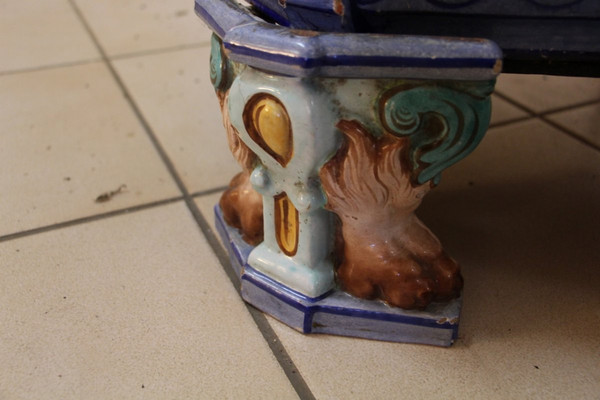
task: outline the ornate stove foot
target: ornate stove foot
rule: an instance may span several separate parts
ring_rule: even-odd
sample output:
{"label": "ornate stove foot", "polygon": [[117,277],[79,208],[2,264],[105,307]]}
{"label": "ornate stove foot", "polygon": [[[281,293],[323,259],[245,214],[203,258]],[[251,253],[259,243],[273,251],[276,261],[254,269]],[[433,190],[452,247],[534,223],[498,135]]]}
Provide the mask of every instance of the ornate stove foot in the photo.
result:
{"label": "ornate stove foot", "polygon": [[251,16],[234,1],[196,0],[196,10],[214,30],[210,75],[220,101],[230,149],[244,171],[234,178],[215,211],[216,224],[240,281],[243,299],[301,332],[327,333],[393,341],[450,345],[457,336],[463,282],[457,263],[446,254],[436,237],[413,214],[427,192],[439,182],[441,172],[470,153],[483,137],[489,122],[491,94],[502,56],[494,43],[478,40],[354,34],[336,34],[293,30],[270,24]]}
{"label": "ornate stove foot", "polygon": [[338,280],[344,290],[360,298],[382,300],[392,306],[423,309],[433,301],[446,301],[459,296],[463,283],[458,264],[444,252],[438,240],[413,213],[430,187],[430,183],[412,186],[407,160],[403,160],[403,154],[407,154],[410,140],[386,134],[377,139],[372,135],[357,121],[343,120],[336,126],[345,136],[344,143],[336,155],[321,169],[320,176],[323,187],[328,197],[327,208],[335,212],[340,218],[342,240],[338,240],[337,259],[342,261],[336,273]]}
{"label": "ornate stove foot", "polygon": [[241,232],[243,240],[252,245],[257,245],[263,241],[263,213],[262,196],[252,188],[250,181],[250,176],[248,172],[244,171],[236,175],[231,181],[227,190],[223,194],[219,202],[225,222],[229,225],[238,229]]}

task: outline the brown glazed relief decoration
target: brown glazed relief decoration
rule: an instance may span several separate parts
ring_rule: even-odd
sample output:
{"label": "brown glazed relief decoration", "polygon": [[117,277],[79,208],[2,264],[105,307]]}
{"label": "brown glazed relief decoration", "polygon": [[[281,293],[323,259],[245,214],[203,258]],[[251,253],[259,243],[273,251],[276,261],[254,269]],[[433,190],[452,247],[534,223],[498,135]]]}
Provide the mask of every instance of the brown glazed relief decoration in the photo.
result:
{"label": "brown glazed relief decoration", "polygon": [[390,305],[410,309],[423,309],[432,302],[448,301],[459,296],[464,282],[458,264],[445,253],[438,239],[414,214],[426,193],[439,182],[441,172],[470,153],[481,140],[489,123],[490,105],[489,98],[494,82],[449,82],[429,83],[416,81],[394,86],[382,92],[377,103],[376,110],[382,129],[371,132],[358,120],[342,120],[336,125],[343,136],[342,146],[320,171],[322,186],[328,197],[326,208],[336,213],[341,223],[336,254],[339,264],[336,274],[340,287],[359,298],[382,300]]}
{"label": "brown glazed relief decoration", "polygon": [[234,157],[242,167],[242,172],[238,173],[231,181],[228,188],[221,197],[219,204],[223,213],[223,216],[227,224],[240,230],[243,239],[249,244],[256,245],[263,241],[263,204],[262,197],[252,186],[250,182],[250,175],[257,161],[257,157],[240,139],[238,133],[230,123],[228,114],[227,107],[222,107],[223,121],[226,128],[229,147]]}
{"label": "brown glazed relief decoration", "polygon": [[337,214],[341,221],[341,238],[343,246],[338,244],[338,253],[336,257],[341,261],[336,273],[342,289],[360,298],[382,300],[392,306],[423,309],[432,301],[445,301],[459,296],[463,283],[458,264],[444,252],[440,243],[430,230],[417,218],[414,212],[430,188],[430,183],[413,185],[408,161],[409,139],[385,133],[378,139],[367,131],[361,123],[355,120],[341,120],[337,126],[344,136],[344,142],[336,155],[319,171],[322,185],[328,197],[327,208]]}
{"label": "brown glazed relief decoration", "polygon": [[229,187],[222,195],[219,203],[225,222],[229,225],[238,229],[246,242],[252,245],[256,245],[263,241],[263,204],[262,197],[252,186],[250,182],[250,175],[258,160],[257,156],[242,142],[237,131],[230,122],[227,104],[229,94],[228,90],[232,79],[232,67],[225,56],[220,42],[213,37],[211,57],[211,80],[215,88],[222,114],[223,124],[226,129],[227,139],[230,150],[236,160],[242,168],[242,172],[238,173],[229,183]]}

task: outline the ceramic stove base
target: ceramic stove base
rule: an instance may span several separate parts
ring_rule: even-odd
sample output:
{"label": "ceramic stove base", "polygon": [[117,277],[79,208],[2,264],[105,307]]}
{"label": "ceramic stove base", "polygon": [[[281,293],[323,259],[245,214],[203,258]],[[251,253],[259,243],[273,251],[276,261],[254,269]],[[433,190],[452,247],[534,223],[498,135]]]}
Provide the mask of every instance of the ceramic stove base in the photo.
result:
{"label": "ceramic stove base", "polygon": [[390,307],[379,301],[362,300],[335,289],[317,298],[310,298],[274,280],[247,264],[247,259],[253,247],[244,242],[236,229],[225,224],[219,205],[214,208],[216,227],[230,257],[231,265],[240,281],[242,298],[257,308],[302,333],[321,333],[395,342],[415,343],[442,346],[450,346],[457,337],[461,303],[460,298],[447,303],[433,303],[423,311],[407,310]]}

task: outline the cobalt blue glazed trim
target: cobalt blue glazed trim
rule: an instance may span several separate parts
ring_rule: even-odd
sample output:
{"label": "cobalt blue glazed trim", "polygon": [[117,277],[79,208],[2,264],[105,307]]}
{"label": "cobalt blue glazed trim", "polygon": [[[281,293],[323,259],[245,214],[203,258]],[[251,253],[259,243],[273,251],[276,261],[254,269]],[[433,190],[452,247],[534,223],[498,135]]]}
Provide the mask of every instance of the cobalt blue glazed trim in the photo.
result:
{"label": "cobalt blue glazed trim", "polygon": [[[253,247],[245,243],[234,228],[227,226],[224,222],[220,208],[217,204],[214,209],[217,230],[229,253],[237,255],[231,258],[232,266],[241,280],[243,297],[248,302],[276,316],[282,311],[276,303],[287,306],[300,312],[300,314],[287,314],[279,315],[289,324],[306,333],[320,332],[318,327],[313,326],[315,319],[327,321],[327,315],[343,317],[338,326],[330,326],[333,330],[326,333],[376,339],[448,346],[457,338],[459,328],[457,319],[460,312],[452,307],[453,311],[433,304],[426,313],[389,308],[380,303],[374,305],[373,302],[358,299],[336,290],[331,291],[316,299],[312,299],[286,287],[247,265],[247,258]],[[412,330],[420,328],[433,329],[439,332],[449,332],[444,340],[437,335],[429,336],[427,332],[416,333]],[[368,321],[372,329],[368,330],[355,326],[357,319]],[[389,325],[384,327],[377,322],[394,324],[397,333],[388,332]],[[272,299],[266,303],[262,295],[257,295],[256,289]],[[459,299],[454,301],[461,303]]]}
{"label": "cobalt blue glazed trim", "polygon": [[442,327],[458,331],[458,326],[449,322],[444,322],[442,323],[425,319],[418,317],[399,315],[382,312],[364,310],[349,308],[316,305],[311,308],[312,313],[323,312],[330,314],[355,317],[382,321],[396,322],[435,328],[439,328]]}
{"label": "cobalt blue glazed trim", "polygon": [[248,2],[258,9],[262,13],[273,20],[275,22],[283,26],[289,27],[289,21],[284,13],[277,12],[281,7],[278,9],[263,4],[263,2],[254,0],[248,0]]}
{"label": "cobalt blue glazed trim", "polygon": [[196,0],[195,5],[195,12],[210,28],[214,32],[222,39],[228,31],[234,27],[249,23],[256,22],[255,18],[248,13],[243,11],[240,7],[227,0],[223,1],[219,0]]}
{"label": "cobalt blue glazed trim", "polygon": [[[325,299],[332,295],[333,290],[315,298],[311,298],[285,286],[253,268],[247,264],[248,255],[252,248],[240,239],[236,240],[230,236],[233,229],[225,225],[220,208],[217,204],[214,208],[216,220],[221,232],[227,236],[221,239],[231,244],[231,249],[236,253],[236,258],[243,266],[244,272],[241,279],[248,281],[285,303],[303,312],[308,312],[311,316],[319,312],[324,312],[330,314],[363,318],[375,320],[395,322],[438,328],[444,327],[458,331],[458,325],[450,322],[435,322],[416,316],[396,315],[389,312],[364,310],[320,304]],[[241,250],[240,247],[247,247],[247,250]],[[305,306],[302,302],[310,303]]]}
{"label": "cobalt blue glazed trim", "polygon": [[319,33],[312,31],[297,31],[261,21],[230,1],[196,0],[196,12],[221,38],[231,60],[283,75],[301,76],[356,77],[371,78],[388,77],[479,80],[492,79],[500,73],[502,53],[495,43],[485,40],[471,40],[400,35]]}
{"label": "cobalt blue glazed trim", "polygon": [[497,59],[473,58],[440,58],[404,57],[377,55],[379,56],[344,55],[328,54],[318,57],[311,58],[299,57],[289,54],[285,54],[270,52],[265,49],[257,49],[225,42],[225,48],[239,55],[268,60],[272,62],[293,66],[297,66],[303,69],[316,69],[320,67],[352,66],[363,67],[396,68],[465,68],[492,69],[496,63]]}
{"label": "cobalt blue glazed trim", "polygon": [[312,0],[286,0],[286,6],[295,6],[314,9],[326,11],[330,11],[334,9],[334,5],[335,1],[333,0],[320,0],[316,1]]}
{"label": "cobalt blue glazed trim", "polygon": [[494,78],[500,71],[501,52],[492,42],[444,39],[418,36],[354,34],[318,34],[314,36],[298,35],[289,30],[282,32],[274,32],[282,28],[257,24],[234,28],[225,35],[224,44],[232,60],[259,68],[291,76],[311,76],[334,77],[390,78],[394,77],[411,78],[487,80]]}
{"label": "cobalt blue glazed trim", "polygon": [[318,11],[325,13],[336,14],[342,16],[347,5],[348,0],[249,0],[247,1],[253,5],[258,5],[272,9],[282,10],[282,12],[290,8],[302,8],[302,9]]}
{"label": "cobalt blue glazed trim", "polygon": [[219,24],[219,22],[214,19],[211,14],[204,9],[199,7],[197,3],[196,4],[195,10],[198,16],[200,16],[203,20],[215,34],[222,38],[226,32],[224,28]]}
{"label": "cobalt blue glazed trim", "polygon": [[[456,335],[458,331],[458,325],[447,321],[439,322],[415,316],[410,316],[393,314],[389,312],[366,310],[317,304],[332,294],[330,292],[315,299],[308,298],[267,277],[246,264],[244,270],[252,273],[249,275],[245,272],[242,276],[242,280],[248,281],[282,302],[306,314],[304,333],[311,333],[312,322],[313,318],[316,313],[322,313],[381,321],[395,322],[404,324],[435,328],[444,328],[452,330]],[[252,274],[256,274],[268,281],[268,285],[260,279],[253,278]],[[314,304],[303,305],[302,300],[309,302]]]}
{"label": "cobalt blue glazed trim", "polygon": [[317,1],[307,0],[287,0],[283,2],[279,0],[249,0],[247,1],[260,11],[261,15],[265,15],[283,26],[290,26],[294,28],[323,31],[336,32],[352,32],[354,25],[351,13],[352,5],[350,0],[321,0]]}

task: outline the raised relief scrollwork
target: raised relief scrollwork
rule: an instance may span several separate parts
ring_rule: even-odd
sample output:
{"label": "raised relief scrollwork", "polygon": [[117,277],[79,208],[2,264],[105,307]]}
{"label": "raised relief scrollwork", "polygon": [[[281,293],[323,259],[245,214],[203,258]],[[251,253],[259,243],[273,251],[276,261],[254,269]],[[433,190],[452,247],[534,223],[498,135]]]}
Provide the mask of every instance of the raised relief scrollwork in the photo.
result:
{"label": "raised relief scrollwork", "polygon": [[421,184],[432,180],[437,185],[442,171],[460,160],[474,150],[483,137],[489,124],[490,106],[489,95],[493,87],[493,82],[486,85],[479,84],[474,88],[465,87],[465,92],[454,88],[439,86],[398,87],[385,92],[381,97],[379,104],[380,119],[385,131],[398,136],[410,138],[410,147],[407,154],[413,182]]}

